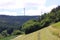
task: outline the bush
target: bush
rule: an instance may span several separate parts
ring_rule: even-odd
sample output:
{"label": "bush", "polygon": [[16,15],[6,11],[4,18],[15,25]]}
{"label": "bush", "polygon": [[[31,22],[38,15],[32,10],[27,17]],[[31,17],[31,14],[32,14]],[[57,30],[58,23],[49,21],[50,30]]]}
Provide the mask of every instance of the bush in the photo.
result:
{"label": "bush", "polygon": [[23,33],[19,30],[14,30],[12,34],[13,35],[19,35]]}
{"label": "bush", "polygon": [[21,30],[27,34],[35,31],[39,29],[40,27],[40,26],[39,22],[37,22],[34,20],[29,20],[29,21],[24,24],[23,24],[22,28],[23,29]]}

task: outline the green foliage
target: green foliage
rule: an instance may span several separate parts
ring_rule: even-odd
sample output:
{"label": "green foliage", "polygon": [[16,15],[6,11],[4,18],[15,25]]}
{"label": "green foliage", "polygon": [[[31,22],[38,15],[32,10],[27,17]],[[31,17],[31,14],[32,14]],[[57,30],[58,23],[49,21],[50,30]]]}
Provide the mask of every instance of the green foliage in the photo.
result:
{"label": "green foliage", "polygon": [[38,22],[34,20],[31,20],[27,21],[24,25],[23,23],[22,30],[23,31],[27,34],[28,33],[30,33],[37,30],[39,27],[40,29],[40,26]]}
{"label": "green foliage", "polygon": [[0,39],[4,37],[4,35],[3,37],[0,33]]}
{"label": "green foliage", "polygon": [[[60,8],[59,10],[60,6],[56,7],[58,8],[51,9],[53,10],[49,13],[45,13],[39,17],[38,21],[33,20],[35,19],[27,21],[24,25],[23,23],[22,29],[20,29],[26,33],[30,33],[37,30],[48,26],[53,23],[59,22],[60,20]],[[39,22],[39,20],[40,20],[40,21]]]}
{"label": "green foliage", "polygon": [[17,37],[15,36],[7,36],[9,37],[1,38],[0,40],[12,40],[10,39]]}
{"label": "green foliage", "polygon": [[5,37],[8,36],[9,36],[9,35],[5,29],[2,33],[1,31],[1,35]]}
{"label": "green foliage", "polygon": [[19,35],[23,33],[19,30],[14,30],[12,34],[13,35]]}
{"label": "green foliage", "polygon": [[54,24],[52,24],[52,27],[58,29],[60,29],[60,22]]}

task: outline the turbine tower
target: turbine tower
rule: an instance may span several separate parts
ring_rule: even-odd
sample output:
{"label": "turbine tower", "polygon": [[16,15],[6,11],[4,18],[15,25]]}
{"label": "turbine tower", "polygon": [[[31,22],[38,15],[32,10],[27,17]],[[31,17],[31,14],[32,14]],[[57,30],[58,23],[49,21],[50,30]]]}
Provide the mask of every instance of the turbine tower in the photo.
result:
{"label": "turbine tower", "polygon": [[24,9],[24,17],[25,15],[25,7]]}

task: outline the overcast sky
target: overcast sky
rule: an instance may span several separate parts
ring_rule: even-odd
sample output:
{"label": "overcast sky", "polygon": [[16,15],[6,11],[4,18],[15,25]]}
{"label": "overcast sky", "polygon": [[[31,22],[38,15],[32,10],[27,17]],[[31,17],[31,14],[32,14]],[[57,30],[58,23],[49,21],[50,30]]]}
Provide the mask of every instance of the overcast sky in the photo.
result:
{"label": "overcast sky", "polygon": [[52,9],[58,6],[59,4],[60,6],[60,0],[0,0],[0,15],[14,15],[15,16],[20,15],[24,15],[24,11],[23,8],[25,8],[25,15],[40,15],[46,12],[50,12],[51,10]]}

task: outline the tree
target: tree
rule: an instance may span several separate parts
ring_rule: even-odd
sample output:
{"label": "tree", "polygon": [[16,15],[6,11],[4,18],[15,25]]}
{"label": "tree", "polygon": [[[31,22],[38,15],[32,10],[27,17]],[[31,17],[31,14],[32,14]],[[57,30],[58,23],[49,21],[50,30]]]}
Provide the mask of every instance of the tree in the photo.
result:
{"label": "tree", "polygon": [[8,28],[7,31],[7,33],[11,35],[13,31],[13,28]]}

